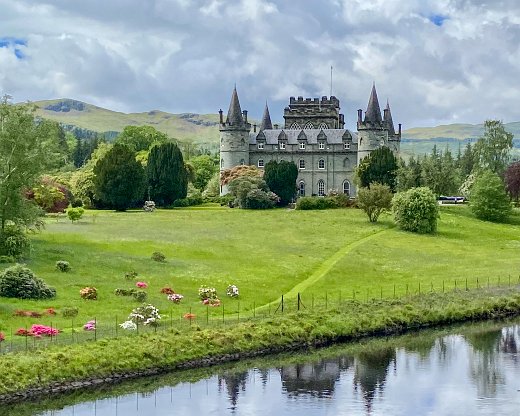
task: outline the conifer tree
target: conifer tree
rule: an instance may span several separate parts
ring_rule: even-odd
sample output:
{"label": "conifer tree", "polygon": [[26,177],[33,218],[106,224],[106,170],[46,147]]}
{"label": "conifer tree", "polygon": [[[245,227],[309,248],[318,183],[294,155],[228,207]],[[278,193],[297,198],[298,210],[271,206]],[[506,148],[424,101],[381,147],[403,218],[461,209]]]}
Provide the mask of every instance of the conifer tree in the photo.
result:
{"label": "conifer tree", "polygon": [[148,158],[147,171],[147,177],[150,193],[150,197],[155,201],[158,206],[168,206],[178,199],[185,198],[187,194],[188,175],[184,163],[182,153],[176,144],[170,142],[153,146],[150,151]]}
{"label": "conifer tree", "polygon": [[296,193],[296,181],[298,174],[298,168],[293,162],[283,161],[278,162],[273,160],[265,165],[264,179],[269,189],[277,195],[280,199],[280,205],[285,206],[293,199]]}
{"label": "conifer tree", "polygon": [[370,187],[370,183],[378,183],[384,185],[388,185],[393,192],[396,186],[396,181],[398,166],[397,160],[393,152],[387,147],[383,146],[371,152],[370,155],[363,159],[358,167],[357,172],[361,187]]}

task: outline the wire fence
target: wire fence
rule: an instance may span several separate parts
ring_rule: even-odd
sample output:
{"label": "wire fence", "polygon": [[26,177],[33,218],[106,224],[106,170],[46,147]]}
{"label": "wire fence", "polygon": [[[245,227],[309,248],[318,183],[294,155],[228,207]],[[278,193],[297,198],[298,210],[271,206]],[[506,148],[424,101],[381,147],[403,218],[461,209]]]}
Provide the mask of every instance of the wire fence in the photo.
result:
{"label": "wire fence", "polygon": [[206,305],[205,309],[197,308],[197,316],[192,312],[192,307],[182,309],[182,304],[161,315],[160,323],[156,326],[137,324],[136,330],[124,330],[120,324],[125,320],[117,316],[99,321],[94,317],[93,330],[84,330],[84,322],[74,319],[69,321],[59,320],[59,325],[49,317],[43,323],[59,331],[56,335],[46,336],[17,336],[16,333],[21,329],[28,333],[31,327],[9,329],[5,332],[6,340],[0,343],[0,354],[12,352],[21,352],[47,348],[57,345],[67,345],[90,342],[111,338],[138,336],[142,334],[171,330],[181,333],[206,328],[227,328],[240,322],[269,319],[274,316],[301,311],[326,310],[342,307],[353,301],[362,302],[370,302],[381,299],[397,299],[417,295],[431,293],[447,294],[459,291],[463,291],[520,286],[520,274],[517,279],[510,276],[504,278],[488,279],[446,279],[428,284],[421,282],[414,284],[395,284],[361,289],[343,290],[335,292],[322,292],[318,295],[311,293],[298,293],[294,296],[283,295],[276,301],[258,307],[255,302],[245,304],[240,301],[222,302],[218,308]]}

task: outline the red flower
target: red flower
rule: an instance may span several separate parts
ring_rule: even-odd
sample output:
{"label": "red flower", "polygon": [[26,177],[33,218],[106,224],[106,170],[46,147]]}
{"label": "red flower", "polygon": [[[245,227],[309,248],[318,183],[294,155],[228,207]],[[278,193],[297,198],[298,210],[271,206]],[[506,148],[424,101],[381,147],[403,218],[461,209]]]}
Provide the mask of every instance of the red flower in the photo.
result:
{"label": "red flower", "polygon": [[169,287],[166,287],[162,288],[160,293],[162,294],[171,295],[176,293]]}
{"label": "red flower", "polygon": [[48,308],[46,311],[47,314],[50,315],[56,315],[56,313],[55,309],[51,307],[52,308]]}
{"label": "red flower", "polygon": [[196,315],[192,313],[187,313],[182,316],[186,319],[190,320],[195,319]]}
{"label": "red flower", "polygon": [[32,335],[29,331],[23,328],[19,328],[16,332],[15,335],[22,336],[28,336]]}
{"label": "red flower", "polygon": [[0,342],[3,342],[5,340],[5,336],[1,331],[0,333]]}

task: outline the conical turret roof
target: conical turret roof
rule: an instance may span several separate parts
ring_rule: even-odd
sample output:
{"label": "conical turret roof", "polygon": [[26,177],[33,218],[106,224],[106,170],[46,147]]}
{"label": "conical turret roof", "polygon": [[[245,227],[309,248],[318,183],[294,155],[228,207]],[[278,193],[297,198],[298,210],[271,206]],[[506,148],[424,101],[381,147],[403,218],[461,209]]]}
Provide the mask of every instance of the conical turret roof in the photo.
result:
{"label": "conical turret roof", "polygon": [[365,122],[369,122],[375,124],[382,122],[382,118],[379,104],[376,90],[374,82],[370,97],[367,109],[365,116]]}
{"label": "conical turret roof", "polygon": [[387,102],[385,110],[385,117],[384,121],[386,124],[390,135],[394,135],[395,133],[394,125],[388,100],[387,101]]}
{"label": "conical turret roof", "polygon": [[268,129],[268,130],[273,129],[273,128],[268,107],[267,103],[266,103],[262,119],[260,127],[260,131],[262,131]]}
{"label": "conical turret roof", "polygon": [[239,101],[238,95],[235,87],[233,91],[230,104],[226,121],[227,124],[235,125],[239,125],[243,124],[243,119],[242,112]]}

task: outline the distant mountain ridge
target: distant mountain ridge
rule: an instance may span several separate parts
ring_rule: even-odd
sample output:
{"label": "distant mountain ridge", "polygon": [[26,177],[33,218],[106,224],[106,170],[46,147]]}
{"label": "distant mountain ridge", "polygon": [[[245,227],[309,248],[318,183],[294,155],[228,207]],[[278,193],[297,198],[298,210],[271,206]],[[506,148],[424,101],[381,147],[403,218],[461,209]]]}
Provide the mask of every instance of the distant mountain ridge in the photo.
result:
{"label": "distant mountain ridge", "polygon": [[[189,113],[173,114],[157,110],[140,113],[124,113],[114,111],[76,100],[64,98],[64,99],[47,100],[34,102],[37,107],[37,115],[47,119],[58,121],[71,129],[75,127],[105,134],[112,139],[128,125],[150,125],[174,138],[218,150],[218,115]],[[459,145],[463,146],[468,142],[474,141],[484,133],[483,124],[474,125],[470,124],[452,124],[433,127],[423,127],[411,128],[403,131],[402,150],[404,154],[420,154],[429,152],[435,144],[442,149],[448,146],[455,152]],[[505,123],[506,129],[515,135],[515,150],[520,153],[520,122]]]}

